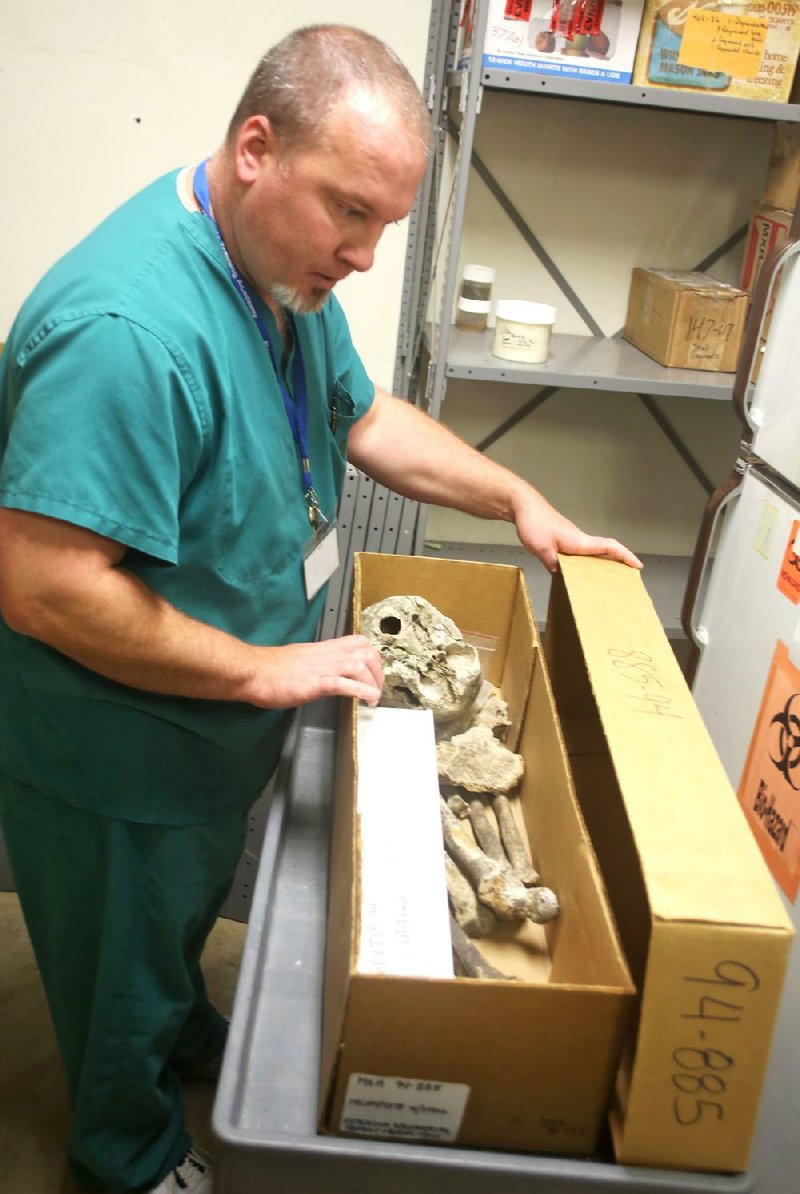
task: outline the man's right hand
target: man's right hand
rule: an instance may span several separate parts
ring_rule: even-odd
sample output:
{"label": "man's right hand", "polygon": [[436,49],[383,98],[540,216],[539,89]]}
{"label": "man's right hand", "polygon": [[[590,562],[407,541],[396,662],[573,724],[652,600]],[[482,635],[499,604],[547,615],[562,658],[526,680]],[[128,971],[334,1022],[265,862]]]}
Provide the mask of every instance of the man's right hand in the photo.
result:
{"label": "man's right hand", "polygon": [[383,675],[379,651],[363,635],[350,635],[345,637],[311,643],[303,643],[274,648],[260,648],[264,662],[263,668],[258,668],[253,678],[253,692],[245,698],[262,707],[289,707],[310,702],[320,697],[341,696],[359,699],[371,706],[377,705],[383,688]]}

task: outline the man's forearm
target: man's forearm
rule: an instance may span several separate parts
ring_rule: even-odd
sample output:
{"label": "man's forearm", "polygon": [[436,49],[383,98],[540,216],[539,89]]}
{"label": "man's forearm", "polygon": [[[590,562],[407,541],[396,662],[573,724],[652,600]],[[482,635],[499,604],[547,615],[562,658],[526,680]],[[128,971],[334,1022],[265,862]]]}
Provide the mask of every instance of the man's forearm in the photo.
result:
{"label": "man's forearm", "polygon": [[515,522],[520,500],[537,497],[545,509],[550,506],[531,486],[502,466],[477,452],[447,428],[408,403],[396,399],[379,390],[376,395],[377,406],[373,418],[362,429],[358,424],[351,434],[349,455],[352,462],[380,483],[396,492],[422,502],[457,508],[478,517]]}
{"label": "man's forearm", "polygon": [[379,390],[369,413],[355,425],[350,438],[350,459],[355,465],[392,490],[419,501],[452,507],[481,518],[505,520],[514,523],[521,545],[536,555],[550,571],[557,570],[559,553],[602,556],[638,568],[642,564],[634,554],[615,539],[585,533],[553,507],[536,489],[518,476],[479,453],[447,429],[412,406]]}
{"label": "man's forearm", "polygon": [[195,698],[246,702],[266,708],[286,708],[331,695],[351,696],[374,704],[380,696],[382,676],[378,651],[360,635],[322,642],[272,646],[252,645],[182,613],[124,568],[124,547],[71,524],[20,511],[0,508],[0,611],[11,629],[39,640],[91,670],[120,683],[152,692]]}
{"label": "man's forearm", "polygon": [[247,700],[257,666],[257,649],[221,631],[186,616],[121,567],[101,571],[89,586],[59,584],[41,592],[29,605],[22,622],[12,627],[36,638],[92,670],[121,683],[159,693],[219,700]]}

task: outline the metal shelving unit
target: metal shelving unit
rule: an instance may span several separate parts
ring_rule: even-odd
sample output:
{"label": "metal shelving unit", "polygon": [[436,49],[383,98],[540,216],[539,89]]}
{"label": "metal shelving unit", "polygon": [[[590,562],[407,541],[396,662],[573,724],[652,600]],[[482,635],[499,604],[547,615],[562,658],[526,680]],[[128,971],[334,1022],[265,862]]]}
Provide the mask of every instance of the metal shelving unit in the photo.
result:
{"label": "metal shelving unit", "polygon": [[[456,139],[458,150],[449,216],[443,233],[447,246],[440,305],[423,337],[430,359],[423,405],[438,419],[449,379],[535,386],[538,391],[509,419],[478,446],[484,450],[562,388],[631,394],[639,398],[703,488],[710,494],[714,486],[655,400],[666,396],[729,401],[732,395],[734,375],[663,367],[616,335],[607,338],[474,149],[475,130],[485,92],[511,91],[528,95],[534,103],[552,104],[564,99],[644,107],[677,111],[740,120],[800,122],[800,106],[729,98],[720,95],[591,81],[483,66],[482,53],[488,18],[488,3],[476,0],[472,61],[456,68],[459,3],[451,3],[446,89],[441,98],[442,131]],[[553,335],[550,357],[543,366],[520,365],[498,359],[491,354],[491,334],[463,333],[450,324],[458,281],[456,273],[471,168],[493,193],[513,224],[587,325],[590,335]],[[680,636],[680,619],[674,612],[674,593],[683,591],[689,570],[689,559],[653,556],[643,577],[669,635]],[[487,553],[499,562],[520,563],[521,550],[492,545],[448,543],[448,551],[466,558],[485,558]],[[746,235],[745,226],[693,267],[704,271]],[[426,510],[419,509],[414,537],[414,552],[425,552]],[[455,121],[448,112],[456,97],[459,116]],[[435,201],[429,217],[435,225],[437,215]]]}

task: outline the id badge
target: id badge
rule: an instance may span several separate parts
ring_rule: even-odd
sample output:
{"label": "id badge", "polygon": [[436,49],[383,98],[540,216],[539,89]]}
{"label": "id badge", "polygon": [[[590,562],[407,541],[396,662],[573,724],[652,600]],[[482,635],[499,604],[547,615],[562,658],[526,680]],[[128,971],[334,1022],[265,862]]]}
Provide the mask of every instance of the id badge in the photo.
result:
{"label": "id badge", "polygon": [[315,532],[305,546],[303,563],[306,597],[310,602],[336,570],[339,564],[337,524],[329,523]]}

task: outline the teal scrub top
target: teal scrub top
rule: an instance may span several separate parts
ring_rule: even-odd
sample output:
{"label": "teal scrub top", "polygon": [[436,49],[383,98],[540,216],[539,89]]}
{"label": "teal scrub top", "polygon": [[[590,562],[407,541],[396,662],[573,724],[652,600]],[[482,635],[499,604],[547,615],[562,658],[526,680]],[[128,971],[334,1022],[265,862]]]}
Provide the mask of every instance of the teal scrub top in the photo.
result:
{"label": "teal scrub top", "polygon": [[[52,268],[22,307],[0,359],[0,504],[70,522],[126,545],[125,567],[183,612],[252,644],[274,645],[313,640],[325,598],[324,588],[310,603],[305,596],[302,562],[310,532],[299,457],[270,358],[252,316],[234,287],[212,222],[180,203],[174,171],[133,197]],[[34,639],[14,632],[0,618],[0,767],[19,780],[90,810],[144,822],[193,823],[257,797],[277,762],[290,713],[235,702],[207,701],[148,693],[106,679]],[[295,318],[308,384],[310,457],[314,483],[324,515],[333,521],[345,473],[348,429],[368,408],[375,393],[333,295],[319,313]],[[279,344],[273,314],[264,305],[263,315]],[[292,357],[284,366],[288,388],[292,388]]]}

